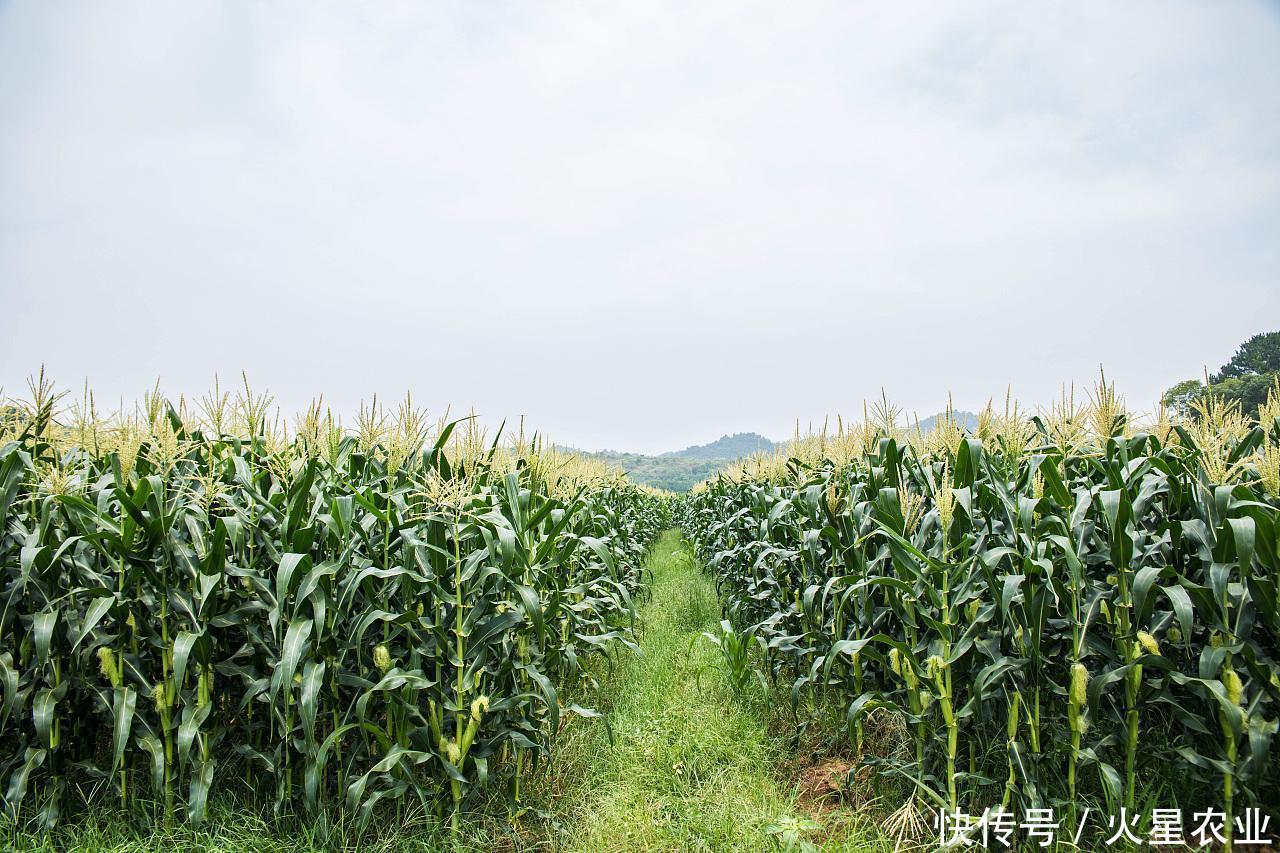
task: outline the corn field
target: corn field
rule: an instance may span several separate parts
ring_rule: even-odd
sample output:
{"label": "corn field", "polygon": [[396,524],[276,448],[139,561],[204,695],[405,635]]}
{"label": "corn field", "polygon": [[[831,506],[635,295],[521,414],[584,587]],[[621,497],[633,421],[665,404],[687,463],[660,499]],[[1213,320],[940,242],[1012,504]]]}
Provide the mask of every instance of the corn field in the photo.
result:
{"label": "corn field", "polygon": [[[731,629],[752,642],[765,675],[789,688],[802,722],[835,711],[841,736],[875,771],[897,779],[931,810],[1055,808],[1073,816],[1088,803],[1104,813],[1149,813],[1151,807],[1217,807],[1229,815],[1255,805],[1272,814],[1280,800],[1280,759],[1272,751],[1280,715],[1280,403],[1275,392],[1256,420],[1210,398],[1185,422],[1137,421],[1104,378],[1083,405],[1065,398],[1035,417],[989,407],[971,433],[947,416],[930,434],[901,427],[897,409],[884,401],[861,424],[795,441],[778,456],[757,458],[704,485],[680,504],[676,513],[718,580]],[[880,755],[867,747],[872,724],[898,720],[899,747]]]}
{"label": "corn field", "polygon": [[595,716],[557,693],[590,680],[588,661],[631,643],[643,555],[666,519],[663,501],[608,471],[519,436],[506,444],[487,440],[472,420],[431,422],[408,400],[393,414],[373,402],[348,430],[316,404],[285,430],[271,414],[271,399],[245,388],[234,395],[217,389],[194,406],[152,393],[129,415],[99,418],[90,394],[71,408],[40,375],[26,401],[0,408],[0,777],[7,813],[49,826],[84,801],[117,802],[199,822],[216,790],[243,784],[281,808],[367,820],[379,804],[418,803],[443,817],[458,812],[482,786],[501,786],[517,801],[522,777],[547,756],[566,715]]}

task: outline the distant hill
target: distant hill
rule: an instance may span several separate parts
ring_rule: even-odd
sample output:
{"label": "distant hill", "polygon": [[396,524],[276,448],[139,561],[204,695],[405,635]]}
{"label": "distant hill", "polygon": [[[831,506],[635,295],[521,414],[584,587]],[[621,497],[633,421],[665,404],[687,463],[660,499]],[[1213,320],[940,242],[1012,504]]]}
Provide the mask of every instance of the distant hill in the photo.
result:
{"label": "distant hill", "polygon": [[[962,428],[968,431],[974,431],[977,427],[979,419],[977,414],[967,411],[953,411],[952,416],[956,423]],[[926,433],[934,429],[938,422],[945,417],[945,413],[939,413],[921,420],[919,424],[921,431]]]}
{"label": "distant hill", "polygon": [[622,467],[634,481],[670,491],[683,492],[711,476],[732,462],[760,451],[772,451],[777,445],[772,440],[755,433],[738,433],[731,435],[725,435],[715,441],[657,455],[648,455],[608,450],[583,454]]}
{"label": "distant hill", "polygon": [[589,455],[623,468],[632,480],[639,483],[675,492],[687,491],[698,483],[710,477],[731,460],[697,460],[676,456],[653,456],[626,453],[602,452]]}
{"label": "distant hill", "polygon": [[[783,445],[755,432],[727,434],[712,442],[656,455],[649,455],[608,450],[597,452],[574,451],[619,466],[636,482],[675,492],[684,492],[723,469],[733,462],[759,452],[771,452]],[[977,427],[978,415],[967,411],[954,411],[952,416],[962,428],[972,431]],[[920,427],[925,432],[931,431],[945,415],[940,413],[921,420]]]}
{"label": "distant hill", "polygon": [[756,433],[736,433],[732,435],[725,435],[715,441],[702,445],[694,445],[679,451],[672,451],[662,454],[663,457],[677,457],[700,460],[734,460],[746,457],[758,452],[770,452],[777,446],[773,441]]}

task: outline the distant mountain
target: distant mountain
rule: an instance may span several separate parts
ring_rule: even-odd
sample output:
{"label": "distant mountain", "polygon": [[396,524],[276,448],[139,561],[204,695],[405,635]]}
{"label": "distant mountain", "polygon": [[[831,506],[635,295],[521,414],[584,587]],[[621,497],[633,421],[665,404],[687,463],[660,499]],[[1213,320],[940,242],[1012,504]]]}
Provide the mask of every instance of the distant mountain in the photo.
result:
{"label": "distant mountain", "polygon": [[[966,411],[953,411],[952,416],[956,423],[962,428],[971,432],[976,430],[979,418],[977,414]],[[938,413],[920,421],[919,426],[922,432],[930,432],[945,417],[945,413]]]}
{"label": "distant mountain", "polygon": [[678,457],[701,460],[726,460],[730,461],[743,458],[758,452],[770,452],[776,447],[776,443],[763,436],[752,432],[727,435],[707,444],[691,446],[680,451],[670,451],[660,455],[664,457]]}
{"label": "distant mountain", "polygon": [[683,492],[714,474],[732,462],[760,451],[772,451],[777,445],[769,439],[756,433],[739,433],[723,436],[715,441],[657,455],[648,455],[607,450],[595,452],[574,451],[622,467],[633,481],[670,491]]}
{"label": "distant mountain", "polygon": [[[736,461],[760,452],[771,452],[783,446],[755,432],[727,434],[712,442],[656,455],[649,455],[608,450],[597,452],[574,451],[619,466],[636,482],[675,492],[684,492]],[[971,431],[977,428],[978,415],[967,411],[956,411],[951,414],[960,427]],[[920,428],[925,432],[932,430],[945,415],[940,412],[920,421]]]}

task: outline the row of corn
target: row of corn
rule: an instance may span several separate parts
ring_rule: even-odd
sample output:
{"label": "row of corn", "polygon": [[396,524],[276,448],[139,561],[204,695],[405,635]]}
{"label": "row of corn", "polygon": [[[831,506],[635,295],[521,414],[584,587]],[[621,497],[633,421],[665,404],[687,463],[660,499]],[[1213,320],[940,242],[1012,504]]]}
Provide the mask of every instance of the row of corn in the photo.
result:
{"label": "row of corn", "polygon": [[513,801],[528,770],[546,757],[566,714],[593,715],[560,695],[589,678],[588,660],[630,642],[644,550],[664,521],[664,503],[611,472],[527,440],[487,441],[473,420],[431,422],[408,400],[394,413],[372,404],[346,429],[317,403],[284,430],[270,414],[271,400],[250,391],[212,393],[193,406],[152,393],[128,416],[99,417],[90,396],[72,407],[41,378],[32,384],[30,399],[0,408],[0,791],[8,815],[52,826],[68,809],[94,799],[200,822],[213,792],[245,786],[277,808],[367,820],[381,802],[456,814],[482,787],[502,786]]}
{"label": "row of corn", "polygon": [[[1067,397],[1034,417],[989,407],[970,430],[948,415],[930,432],[901,428],[895,408],[883,402],[859,426],[797,440],[776,456],[756,458],[700,487],[683,502],[677,514],[717,577],[733,629],[758,644],[760,666],[774,681],[787,684],[803,721],[837,708],[840,730],[869,765],[902,781],[928,808],[977,814],[989,807],[1059,809],[1058,814],[1149,814],[1152,808],[1215,807],[1230,816],[1255,805],[1273,813],[1280,800],[1280,755],[1272,750],[1280,714],[1280,401],[1275,393],[1254,419],[1210,397],[1183,423],[1161,416],[1140,424],[1104,379],[1081,405]],[[896,746],[882,734],[897,730]]]}

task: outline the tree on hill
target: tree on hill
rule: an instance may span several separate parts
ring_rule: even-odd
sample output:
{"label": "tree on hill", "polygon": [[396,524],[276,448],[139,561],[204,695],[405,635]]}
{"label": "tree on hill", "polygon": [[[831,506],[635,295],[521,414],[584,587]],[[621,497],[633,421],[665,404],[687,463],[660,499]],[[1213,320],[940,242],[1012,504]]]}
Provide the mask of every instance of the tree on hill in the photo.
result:
{"label": "tree on hill", "polygon": [[[1225,400],[1239,402],[1242,412],[1253,415],[1280,380],[1280,331],[1256,334],[1240,345],[1231,359],[1209,378],[1213,393]],[[1204,382],[1193,378],[1178,383],[1166,391],[1163,400],[1165,406],[1183,415],[1190,415],[1194,403],[1204,397],[1208,390]]]}
{"label": "tree on hill", "polygon": [[1167,408],[1185,414],[1191,410],[1192,404],[1202,396],[1205,387],[1202,381],[1194,379],[1189,379],[1178,383],[1164,392],[1163,399],[1163,405]]}
{"label": "tree on hill", "polygon": [[1230,379],[1241,379],[1280,371],[1280,331],[1256,334],[1240,345],[1235,354],[1212,378],[1212,382],[1216,384]]}

